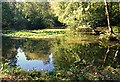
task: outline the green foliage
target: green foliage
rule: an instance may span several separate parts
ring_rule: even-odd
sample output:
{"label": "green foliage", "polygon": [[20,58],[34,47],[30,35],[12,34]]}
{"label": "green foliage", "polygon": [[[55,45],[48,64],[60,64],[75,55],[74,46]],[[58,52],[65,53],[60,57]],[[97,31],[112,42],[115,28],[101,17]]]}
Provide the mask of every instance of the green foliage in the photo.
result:
{"label": "green foliage", "polygon": [[2,8],[3,10],[2,14],[3,16],[2,15],[3,20],[2,18],[3,22],[3,29],[18,29],[16,30],[21,29],[42,29],[48,27],[53,27],[54,25],[54,18],[50,11],[50,8],[49,3],[45,2],[39,2],[41,3],[33,2],[35,3],[27,2],[20,2],[22,3],[16,2],[17,3],[11,2],[3,2]]}
{"label": "green foliage", "polygon": [[[80,26],[87,25],[84,27],[90,27],[90,26],[94,28],[100,26],[107,26],[107,22],[105,13],[104,4],[103,2],[32,2],[34,3],[28,2],[23,2],[19,3],[19,2],[14,3],[10,2],[3,2],[2,5],[2,13],[3,29],[37,29],[52,28],[56,28],[53,26],[66,25],[64,24],[69,25],[74,28],[76,28]],[[119,11],[119,3],[111,2],[110,2],[108,6],[109,6],[109,10],[110,16],[111,25],[118,26],[120,25],[119,22],[120,22],[119,20],[120,16]]]}
{"label": "green foliage", "polygon": [[9,27],[13,21],[14,16],[13,18],[13,13],[11,9],[10,10],[10,6],[9,3],[3,3],[2,6],[2,19],[3,25],[3,29],[7,29],[8,25]]}
{"label": "green foliage", "polygon": [[112,26],[114,32],[116,33],[120,33],[120,27],[116,26]]}
{"label": "green foliage", "polygon": [[99,37],[99,39],[105,42],[110,41],[117,41],[117,43],[120,39],[120,37],[116,35],[112,34],[112,35],[108,33],[106,34],[101,34]]}
{"label": "green foliage", "polygon": [[[40,29],[47,27],[52,27],[54,24],[53,18],[52,17],[52,13],[51,15],[50,11],[49,7],[50,9],[49,4],[50,3],[42,2],[38,3],[36,2],[32,3],[28,2],[24,3],[17,3],[16,5],[16,9],[17,7],[18,11],[22,13],[24,18],[28,21],[29,26],[28,29],[32,28],[31,29],[37,28],[35,29],[39,29],[42,28]],[[30,27],[33,26],[35,27]]]}
{"label": "green foliage", "polygon": [[101,34],[99,38],[103,40],[107,40],[108,42],[110,35],[108,34]]}
{"label": "green foliage", "polygon": [[[53,8],[53,12],[57,17],[58,15],[58,20],[62,22],[75,28],[81,26],[85,25],[87,26],[91,26],[93,28],[100,26],[107,26],[107,22],[105,12],[104,3],[102,2],[52,2],[50,3],[51,5],[52,10]],[[119,23],[117,24],[116,22],[117,22],[120,21],[119,20],[119,8],[118,3],[110,2],[109,5],[110,18],[112,22],[110,23],[113,25],[118,25],[120,24]],[[117,21],[115,22],[115,20]]]}
{"label": "green foliage", "polygon": [[[82,4],[77,2],[51,2],[51,8],[53,9],[53,13],[57,16],[58,16],[58,20],[60,20],[62,22],[67,24],[68,25],[73,25],[73,26],[77,25],[82,21],[80,20],[82,16],[82,9],[81,11],[82,7]],[[54,4],[56,5],[53,5]]]}
{"label": "green foliage", "polygon": [[110,17],[111,25],[114,26],[120,26],[120,22],[119,18],[120,20],[120,16],[119,3],[117,2],[113,2],[109,3],[110,8],[109,6]]}
{"label": "green foliage", "polygon": [[[108,66],[103,69],[101,69],[98,67],[90,65],[82,66],[82,67],[78,64],[80,63],[76,64],[75,66],[70,67],[70,69],[66,70],[67,69],[62,70],[58,70],[49,72],[42,71],[40,72],[35,70],[31,71],[23,70],[19,68],[14,67],[10,67],[10,68],[9,72],[6,72],[2,70],[0,72],[1,77],[5,78],[3,79],[5,80],[9,79],[8,78],[13,81],[22,81],[26,80],[33,81],[48,81],[48,80],[52,81],[56,80],[57,82],[66,81],[72,81],[70,80],[74,81],[72,80],[77,81],[82,81],[80,80],[84,81],[99,80],[120,80],[119,73],[120,75],[119,70],[120,69],[115,69],[110,66]],[[11,71],[13,69],[14,69],[14,73],[13,71]],[[6,76],[1,76],[4,75]]]}

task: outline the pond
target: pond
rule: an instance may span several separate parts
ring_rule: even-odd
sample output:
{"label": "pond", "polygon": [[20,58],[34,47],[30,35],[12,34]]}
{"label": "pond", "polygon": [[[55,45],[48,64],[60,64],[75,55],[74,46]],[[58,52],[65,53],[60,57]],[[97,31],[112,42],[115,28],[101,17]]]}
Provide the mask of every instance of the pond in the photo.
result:
{"label": "pond", "polygon": [[39,71],[43,71],[41,70],[47,71],[51,71],[57,69],[70,69],[73,64],[77,64],[77,63],[82,66],[85,65],[91,64],[93,65],[102,67],[104,65],[115,67],[120,67],[120,44],[118,43],[114,43],[108,42],[110,43],[96,42],[90,42],[84,41],[80,43],[61,43],[53,39],[25,39],[13,38],[3,37],[3,51],[2,55],[3,57],[2,59],[3,63],[8,62],[9,64],[10,65],[19,67],[26,70],[31,70],[35,69]]}

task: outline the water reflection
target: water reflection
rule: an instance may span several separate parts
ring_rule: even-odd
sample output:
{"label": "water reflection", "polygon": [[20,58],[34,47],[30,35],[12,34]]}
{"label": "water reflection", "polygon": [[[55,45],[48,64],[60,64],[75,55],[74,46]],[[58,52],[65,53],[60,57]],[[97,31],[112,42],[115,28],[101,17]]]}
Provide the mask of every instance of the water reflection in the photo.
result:
{"label": "water reflection", "polygon": [[[89,42],[73,43],[69,44],[69,42],[67,43],[61,43],[57,41],[55,42],[50,40],[38,39],[40,40],[26,39],[19,39],[3,38],[3,51],[2,55],[3,57],[3,62],[7,62],[5,61],[9,59],[10,65],[16,65],[24,69],[31,70],[35,69],[40,71],[43,70],[50,71],[54,69],[54,67],[55,65],[55,69],[59,69],[69,68],[77,61],[79,65],[84,64],[90,64],[98,66],[102,66],[104,63],[109,66],[113,66],[117,67],[120,66],[120,46],[119,42],[116,46],[116,44],[102,43],[96,42],[98,43]],[[51,42],[53,42],[53,47],[51,47]],[[54,65],[53,64],[53,58],[51,57],[54,57]],[[106,52],[109,50],[109,53]],[[114,59],[115,61],[115,62],[113,61]],[[49,54],[51,55],[48,55]]]}
{"label": "water reflection", "polygon": [[27,60],[27,56],[26,58],[25,54],[21,48],[18,48],[17,51],[18,52],[16,56],[16,61],[17,59],[16,65],[23,69],[30,70],[31,70],[35,69],[39,71],[43,70],[48,71],[52,71],[54,68],[53,62],[52,53],[50,54],[48,60]]}
{"label": "water reflection", "polygon": [[[68,43],[64,44],[66,43],[62,44],[57,44],[55,47],[54,57],[55,61],[54,62],[57,68],[59,69],[70,68],[71,66],[72,65],[77,62],[79,63],[77,64],[82,66],[82,64],[86,64],[84,65],[91,64],[97,66],[103,66],[103,64],[108,65],[106,66],[118,67],[120,64],[120,51],[119,53],[120,49],[119,44],[118,45],[114,44],[106,45],[106,46],[99,43],[89,43],[85,42],[87,43],[82,44],[84,43],[78,44],[66,44]],[[114,59],[114,56],[116,59],[116,61],[114,61],[113,57]],[[108,48],[110,48],[109,51],[108,53]],[[116,57],[115,56],[116,53],[117,56]],[[107,54],[107,58],[106,56]]]}
{"label": "water reflection", "polygon": [[15,57],[16,53],[17,55],[17,50],[20,46],[23,50],[24,48],[24,51],[27,57],[27,59],[33,59],[38,60],[40,59],[45,60],[43,59],[47,60],[48,58],[48,54],[49,54],[51,53],[50,48],[50,44],[51,46],[50,41],[42,39],[36,39],[38,40],[34,39],[36,40],[32,39],[19,39],[9,38],[3,37],[2,40],[2,56],[4,57],[3,60],[4,62],[4,59],[10,59],[14,57]]}

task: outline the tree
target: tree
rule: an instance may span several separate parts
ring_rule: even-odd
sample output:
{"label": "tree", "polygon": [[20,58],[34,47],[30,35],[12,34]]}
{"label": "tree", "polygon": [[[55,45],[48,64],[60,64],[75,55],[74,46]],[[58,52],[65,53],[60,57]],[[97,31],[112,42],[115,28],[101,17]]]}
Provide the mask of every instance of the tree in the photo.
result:
{"label": "tree", "polygon": [[3,2],[2,5],[2,25],[3,29],[8,29],[8,26],[11,26],[11,24],[13,20],[13,16],[14,16],[13,12],[10,8],[10,7],[9,3],[5,2]]}
{"label": "tree", "polygon": [[87,17],[88,13],[87,11],[89,10],[88,3],[86,2],[87,3],[77,2],[50,2],[51,9],[53,10],[53,14],[55,14],[58,18],[59,21],[65,23],[67,25],[71,25],[69,26],[75,27],[80,26],[87,23],[89,21],[86,21],[88,16]]}
{"label": "tree", "polygon": [[108,2],[105,0],[104,0],[105,10],[107,18],[108,27],[109,31],[111,34],[114,33],[111,26],[110,21],[110,17],[108,9]]}
{"label": "tree", "polygon": [[50,3],[54,14],[58,17],[58,20],[64,23],[73,27],[73,26],[78,27],[84,25],[91,25],[91,27],[93,27],[105,25],[107,24],[103,24],[105,23],[101,21],[105,20],[104,9],[104,7],[102,1],[101,3],[99,2],[100,3],[96,2],[97,3],[93,2],[52,2]]}
{"label": "tree", "polygon": [[20,2],[22,3],[17,2],[13,3],[15,2],[4,2],[3,5],[3,13],[2,11],[3,19],[3,28],[5,28],[6,27],[12,29],[10,28],[19,29],[41,29],[54,26],[54,17],[51,13],[50,11],[50,7],[48,2],[39,2],[41,3],[33,2]]}
{"label": "tree", "polygon": [[[87,25],[91,26],[93,28],[104,26],[107,26],[107,18],[109,19],[108,24],[108,25],[110,32],[112,32],[112,28],[110,26],[110,20],[112,21],[111,24],[112,25],[120,25],[120,19],[119,21],[120,16],[118,12],[119,10],[119,4],[117,3],[113,3],[108,9],[108,4],[110,4],[112,3],[104,2],[106,3],[100,2],[20,2],[22,3],[18,2],[14,3],[10,2],[3,2],[3,10],[2,14],[3,20],[3,28],[28,29],[40,29],[47,28],[55,26],[55,23],[59,21],[64,24],[69,26],[74,27],[76,28],[80,26]],[[107,15],[106,17],[104,12],[106,9],[106,13]]]}

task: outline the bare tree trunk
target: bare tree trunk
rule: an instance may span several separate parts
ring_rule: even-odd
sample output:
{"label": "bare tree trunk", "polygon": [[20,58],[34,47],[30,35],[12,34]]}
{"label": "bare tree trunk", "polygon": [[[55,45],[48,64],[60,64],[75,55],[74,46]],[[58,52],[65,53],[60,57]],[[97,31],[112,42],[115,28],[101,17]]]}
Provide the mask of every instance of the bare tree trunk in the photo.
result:
{"label": "bare tree trunk", "polygon": [[108,2],[105,0],[104,0],[105,10],[107,18],[108,28],[110,33],[113,34],[114,33],[111,26],[110,22],[110,18],[108,8]]}
{"label": "bare tree trunk", "polygon": [[118,0],[119,6],[119,13],[120,11],[120,0]]}

